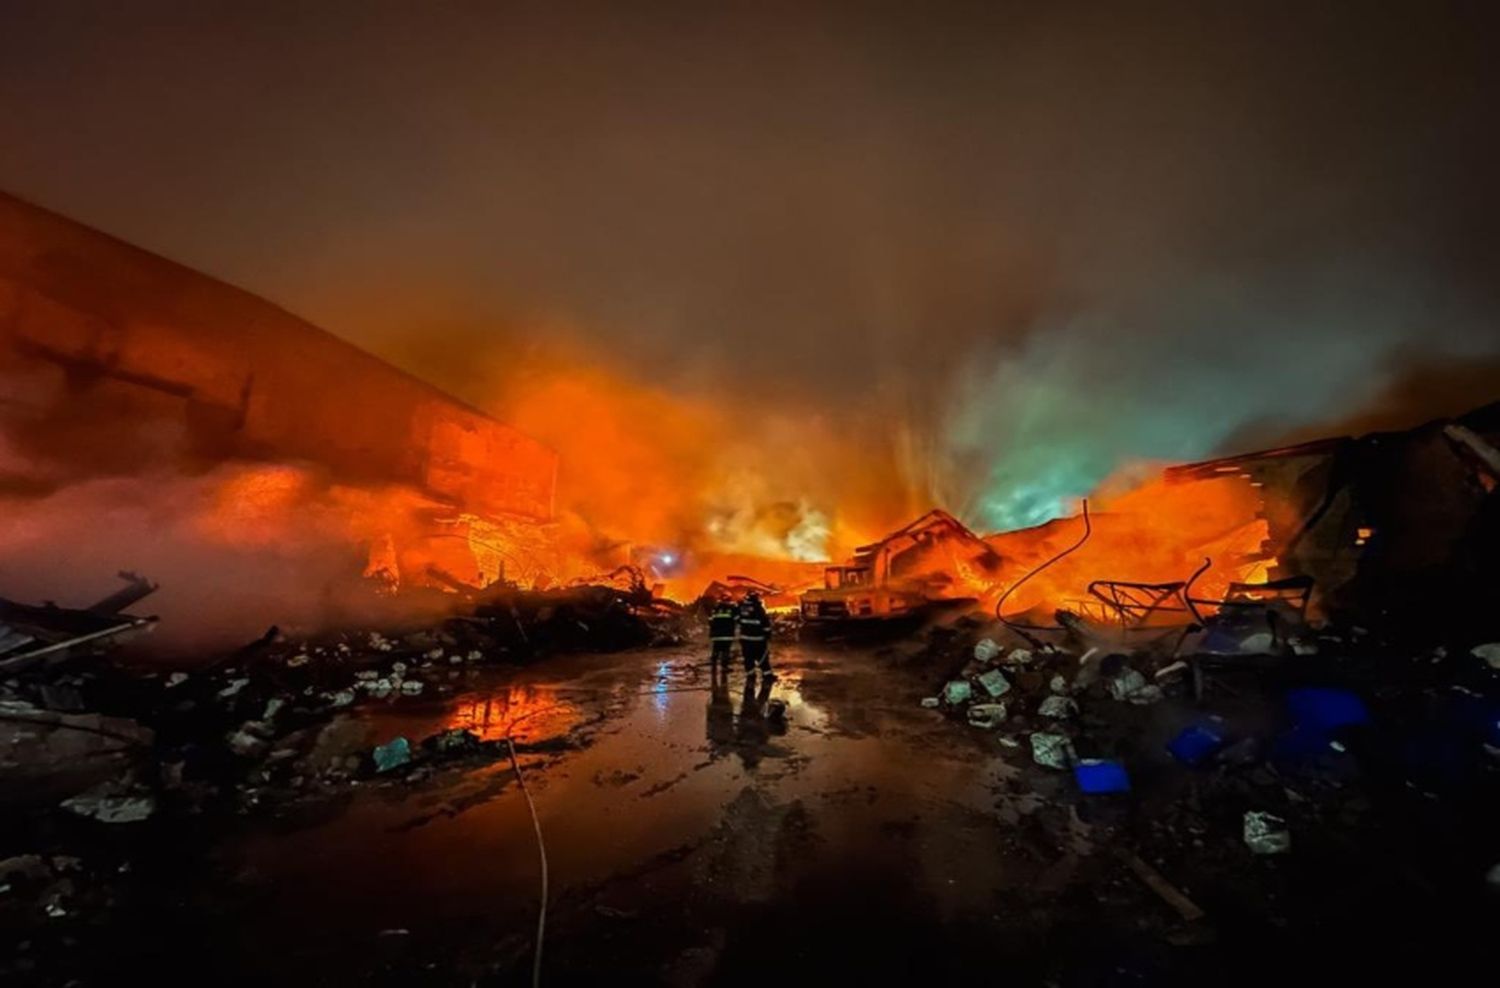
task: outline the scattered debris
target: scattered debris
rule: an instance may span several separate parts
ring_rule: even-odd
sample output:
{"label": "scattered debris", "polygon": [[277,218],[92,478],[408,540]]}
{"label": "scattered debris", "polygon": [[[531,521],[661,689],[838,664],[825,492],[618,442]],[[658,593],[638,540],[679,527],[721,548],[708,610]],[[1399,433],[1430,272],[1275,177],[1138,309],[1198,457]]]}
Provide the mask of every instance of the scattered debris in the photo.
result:
{"label": "scattered debris", "polygon": [[1068,770],[1075,760],[1071,741],[1066,735],[1040,732],[1030,734],[1033,759],[1036,763],[1045,767],[1062,771]]}
{"label": "scattered debris", "polygon": [[1002,650],[1001,646],[992,639],[984,638],[974,648],[974,658],[981,663],[987,663],[999,656]]}
{"label": "scattered debris", "polygon": [[33,607],[0,597],[0,673],[17,673],[42,664],[53,664],[83,651],[94,651],[123,641],[152,627],[157,619],[153,617],[133,617],[122,612],[158,589],[157,585],[133,573],[121,571],[118,575],[128,585],[83,610],[63,608],[51,603]]}
{"label": "scattered debris", "polygon": [[1194,923],[1203,919],[1207,914],[1183,893],[1169,882],[1155,869],[1142,860],[1137,854],[1120,848],[1116,853],[1118,858],[1149,888],[1178,913],[1185,922]]}
{"label": "scattered debris", "polygon": [[997,698],[1007,693],[1011,688],[1011,683],[999,669],[992,669],[977,677],[977,681],[990,697]]}
{"label": "scattered debris", "polygon": [[955,680],[947,683],[944,689],[943,699],[949,706],[957,706],[968,702],[972,694],[972,689],[969,683],[963,680]]}
{"label": "scattered debris", "polygon": [[246,677],[231,680],[228,684],[217,692],[217,696],[222,699],[227,699],[235,696],[250,683],[250,679]]}
{"label": "scattered debris", "polygon": [[1211,717],[1190,725],[1182,730],[1168,745],[1169,752],[1179,761],[1191,767],[1200,766],[1222,750],[1229,743],[1222,719]]}
{"label": "scattered debris", "polygon": [[399,736],[388,743],[375,747],[371,753],[377,772],[383,773],[409,763],[411,759],[411,749],[410,742],[404,737]]}
{"label": "scattered debris", "polygon": [[156,810],[156,802],[153,796],[139,792],[119,782],[111,781],[99,785],[86,792],[63,801],[61,805],[77,815],[92,818],[104,823],[131,823],[148,819]]}
{"label": "scattered debris", "polygon": [[1079,710],[1077,702],[1070,697],[1054,694],[1042,700],[1037,712],[1040,716],[1058,719],[1068,719],[1076,716]]}
{"label": "scattered debris", "polygon": [[1083,759],[1077,761],[1073,768],[1075,778],[1082,792],[1090,794],[1105,794],[1127,792],[1131,789],[1128,776],[1123,766],[1117,761],[1102,759]]}
{"label": "scattered debris", "polygon": [[1244,815],[1243,840],[1253,853],[1260,855],[1274,855],[1289,852],[1291,845],[1291,834],[1283,817],[1262,811],[1247,811]]}
{"label": "scattered debris", "polygon": [[[450,755],[458,753],[471,753],[480,750],[483,743],[479,736],[473,732],[462,728],[453,728],[425,739],[420,745],[424,750],[443,755]],[[401,742],[406,739],[396,739]]]}
{"label": "scattered debris", "polygon": [[239,729],[227,735],[226,740],[230,750],[236,755],[245,758],[255,758],[264,754],[270,748],[270,742],[257,732],[257,724],[247,723]]}
{"label": "scattered debris", "polygon": [[1487,663],[1491,669],[1500,669],[1500,642],[1479,645],[1471,649],[1471,654]]}
{"label": "scattered debris", "polygon": [[1133,669],[1127,668],[1108,682],[1108,691],[1112,698],[1119,701],[1126,701],[1147,687],[1147,681],[1141,673]]}
{"label": "scattered debris", "polygon": [[1024,648],[1015,648],[1007,656],[1004,663],[1011,666],[1028,666],[1033,662],[1034,656],[1032,651]]}
{"label": "scattered debris", "polygon": [[973,726],[989,730],[999,727],[1005,720],[1007,716],[1007,709],[1004,703],[983,703],[970,706],[967,712],[968,723]]}

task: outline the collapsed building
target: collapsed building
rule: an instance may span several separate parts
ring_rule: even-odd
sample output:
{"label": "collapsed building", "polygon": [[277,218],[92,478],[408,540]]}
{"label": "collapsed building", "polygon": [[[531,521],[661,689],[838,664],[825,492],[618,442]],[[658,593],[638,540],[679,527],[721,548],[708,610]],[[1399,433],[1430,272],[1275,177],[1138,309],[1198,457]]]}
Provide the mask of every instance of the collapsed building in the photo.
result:
{"label": "collapsed building", "polygon": [[1431,638],[1412,625],[1438,622],[1457,638],[1474,637],[1494,627],[1493,602],[1500,591],[1500,499],[1494,494],[1500,475],[1500,403],[1493,403],[1453,420],[1437,420],[1410,430],[1329,439],[1175,467],[1165,472],[1170,483],[1193,484],[1231,477],[1246,479],[1260,494],[1260,515],[1268,531],[1261,555],[1272,563],[1267,574],[1274,580],[1304,579],[1315,585],[1314,603],[1319,615],[1342,624],[1359,626],[1398,638]]}
{"label": "collapsed building", "polygon": [[489,583],[505,577],[506,553],[494,547],[498,526],[538,526],[552,519],[558,457],[550,448],[259,297],[21,200],[0,193],[0,467],[0,493],[36,496],[88,477],[134,474],[150,467],[193,474],[227,462],[300,463],[343,485],[398,492],[417,529],[371,540],[371,569],[407,581]]}

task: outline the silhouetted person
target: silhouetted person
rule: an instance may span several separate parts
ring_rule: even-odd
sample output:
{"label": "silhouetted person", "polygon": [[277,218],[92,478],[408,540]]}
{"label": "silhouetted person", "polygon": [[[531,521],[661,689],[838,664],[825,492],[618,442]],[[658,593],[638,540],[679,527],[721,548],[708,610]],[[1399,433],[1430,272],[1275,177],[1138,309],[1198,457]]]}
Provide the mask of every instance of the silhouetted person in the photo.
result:
{"label": "silhouetted person", "polygon": [[715,604],[709,615],[709,634],[711,645],[711,675],[716,675],[721,664],[727,680],[736,633],[738,613],[736,606],[728,596],[723,596]]}
{"label": "silhouetted person", "polygon": [[738,616],[738,632],[746,674],[751,676],[758,668],[769,683],[776,678],[769,661],[769,643],[771,628],[769,617],[758,594],[751,591],[740,605]]}

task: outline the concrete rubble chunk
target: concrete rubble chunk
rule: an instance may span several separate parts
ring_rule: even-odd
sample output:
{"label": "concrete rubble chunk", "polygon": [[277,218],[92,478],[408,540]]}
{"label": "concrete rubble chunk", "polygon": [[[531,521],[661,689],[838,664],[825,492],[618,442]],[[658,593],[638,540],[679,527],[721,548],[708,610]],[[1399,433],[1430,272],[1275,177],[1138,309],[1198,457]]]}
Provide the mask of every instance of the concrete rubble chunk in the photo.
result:
{"label": "concrete rubble chunk", "polygon": [[977,677],[980,685],[991,698],[1002,696],[1012,688],[1010,682],[1000,670],[996,669],[987,672]]}
{"label": "concrete rubble chunk", "polygon": [[230,698],[236,695],[247,686],[250,682],[249,678],[238,678],[230,681],[230,683],[218,691],[218,697],[223,698]]}
{"label": "concrete rubble chunk", "polygon": [[941,698],[934,696],[930,697],[924,697],[921,701],[921,706],[928,709],[937,709],[941,704]]}
{"label": "concrete rubble chunk", "polygon": [[1049,689],[1052,693],[1062,695],[1069,693],[1069,685],[1066,678],[1060,674],[1056,674],[1051,679],[1049,683]]}
{"label": "concrete rubble chunk", "polygon": [[1054,695],[1044,699],[1038,709],[1038,715],[1056,719],[1068,719],[1078,714],[1078,704],[1068,696]]}
{"label": "concrete rubble chunk", "polygon": [[1271,813],[1262,811],[1248,811],[1244,814],[1243,827],[1243,838],[1246,845],[1253,853],[1261,855],[1273,855],[1287,853],[1291,846],[1291,834],[1284,819]]}
{"label": "concrete rubble chunk", "polygon": [[1000,726],[1007,717],[1007,709],[1004,703],[983,703],[973,705],[967,709],[967,717],[970,725],[988,730],[992,730]]}
{"label": "concrete rubble chunk", "polygon": [[150,794],[136,793],[118,781],[109,781],[62,802],[62,807],[77,815],[112,824],[140,822],[155,814],[156,800]]}
{"label": "concrete rubble chunk", "polygon": [[974,651],[974,657],[978,662],[987,663],[999,656],[1002,650],[1000,645],[991,639],[985,638],[976,644]]}
{"label": "concrete rubble chunk", "polygon": [[401,692],[405,695],[418,695],[424,690],[424,683],[419,680],[408,680],[401,683]]}
{"label": "concrete rubble chunk", "polygon": [[269,742],[252,730],[252,724],[247,723],[239,729],[226,735],[226,741],[231,751],[238,756],[250,758],[257,757],[265,753],[269,746]]}
{"label": "concrete rubble chunk", "polygon": [[972,688],[968,682],[961,680],[954,680],[944,685],[943,698],[945,702],[952,706],[957,706],[968,702],[972,695]]}
{"label": "concrete rubble chunk", "polygon": [[372,757],[376,766],[377,772],[386,772],[409,763],[411,759],[411,744],[405,736],[399,736],[386,744],[377,746],[372,752]]}
{"label": "concrete rubble chunk", "polygon": [[1500,669],[1500,642],[1478,645],[1471,649],[1471,655],[1484,661],[1493,669]]}
{"label": "concrete rubble chunk", "polygon": [[311,748],[302,764],[303,771],[316,775],[343,768],[347,758],[369,749],[371,727],[367,724],[349,716],[340,715],[334,718],[318,733]]}
{"label": "concrete rubble chunk", "polygon": [[1066,735],[1042,732],[1037,732],[1030,735],[1033,760],[1044,767],[1062,771],[1068,770],[1075,759],[1071,741]]}
{"label": "concrete rubble chunk", "polygon": [[1131,696],[1147,686],[1147,682],[1144,676],[1137,670],[1126,668],[1108,682],[1108,691],[1111,697],[1118,701],[1128,700]]}
{"label": "concrete rubble chunk", "polygon": [[1016,648],[1009,653],[1004,660],[1006,664],[1012,666],[1023,666],[1032,664],[1034,656],[1031,650],[1023,648]]}
{"label": "concrete rubble chunk", "polygon": [[0,860],[0,883],[8,884],[18,879],[34,882],[42,882],[51,878],[52,872],[41,856],[36,854],[23,854]]}
{"label": "concrete rubble chunk", "polygon": [[300,653],[286,659],[285,663],[286,667],[295,668],[307,665],[310,661],[310,657],[304,653]]}
{"label": "concrete rubble chunk", "polygon": [[1275,640],[1273,635],[1268,631],[1254,633],[1240,640],[1239,645],[1239,652],[1246,655],[1267,654],[1273,649]]}
{"label": "concrete rubble chunk", "polygon": [[171,674],[166,681],[166,688],[172,688],[178,686],[187,681],[189,678],[188,674],[180,671]]}

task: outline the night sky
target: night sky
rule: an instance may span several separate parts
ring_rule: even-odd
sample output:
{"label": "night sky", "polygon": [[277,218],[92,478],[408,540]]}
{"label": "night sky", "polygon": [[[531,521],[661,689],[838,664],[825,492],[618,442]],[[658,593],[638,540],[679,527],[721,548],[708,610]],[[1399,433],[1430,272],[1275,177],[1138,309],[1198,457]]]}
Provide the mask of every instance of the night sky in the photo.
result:
{"label": "night sky", "polygon": [[263,295],[484,405],[494,364],[561,344],[671,393],[718,396],[757,416],[779,411],[889,427],[935,496],[990,525],[1039,519],[1131,458],[1186,459],[1329,428],[1451,411],[1500,395],[1496,127],[1500,69],[1486,4],[705,4],[293,3],[8,2],[0,10],[0,187]]}

